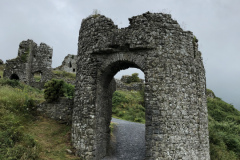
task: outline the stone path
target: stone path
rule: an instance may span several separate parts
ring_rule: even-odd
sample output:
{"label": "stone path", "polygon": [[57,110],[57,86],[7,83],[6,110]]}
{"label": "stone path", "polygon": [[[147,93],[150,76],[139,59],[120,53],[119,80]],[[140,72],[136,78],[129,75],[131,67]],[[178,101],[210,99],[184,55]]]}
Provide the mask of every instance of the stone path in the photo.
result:
{"label": "stone path", "polygon": [[112,152],[112,156],[105,157],[103,160],[144,160],[145,154],[145,126],[144,124],[136,123],[118,119],[112,118],[112,122],[116,123],[116,125],[113,132],[114,136],[112,143],[113,150]]}

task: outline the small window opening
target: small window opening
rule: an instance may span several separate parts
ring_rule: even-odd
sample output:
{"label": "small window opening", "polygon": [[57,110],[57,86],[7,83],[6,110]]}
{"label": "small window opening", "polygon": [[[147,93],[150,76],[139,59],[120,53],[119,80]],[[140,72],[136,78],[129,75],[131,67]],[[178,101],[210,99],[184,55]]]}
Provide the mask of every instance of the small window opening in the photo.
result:
{"label": "small window opening", "polygon": [[73,69],[73,72],[75,72],[75,69]]}
{"label": "small window opening", "polygon": [[69,63],[69,67],[72,68],[71,60]]}
{"label": "small window opening", "polygon": [[33,76],[34,81],[36,82],[40,82],[42,77],[42,73],[39,71],[37,72],[35,72]]}
{"label": "small window opening", "polygon": [[49,58],[50,59],[52,59],[51,55]]}

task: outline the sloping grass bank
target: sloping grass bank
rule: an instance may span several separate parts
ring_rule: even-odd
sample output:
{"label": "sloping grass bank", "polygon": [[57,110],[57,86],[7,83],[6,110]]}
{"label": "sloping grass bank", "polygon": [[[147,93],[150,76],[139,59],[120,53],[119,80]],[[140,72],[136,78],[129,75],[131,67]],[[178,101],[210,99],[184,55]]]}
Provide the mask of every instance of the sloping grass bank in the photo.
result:
{"label": "sloping grass bank", "polygon": [[71,147],[71,141],[70,136],[71,126],[67,126],[64,124],[60,124],[57,122],[53,120],[46,118],[42,117],[38,117],[38,119],[33,123],[27,124],[27,129],[24,131],[32,135],[39,147],[38,155],[40,160],[80,160],[80,158],[66,152],[67,149],[73,150]]}
{"label": "sloping grass bank", "polygon": [[40,117],[36,114],[36,105],[39,103],[45,101],[43,91],[33,88],[23,84],[18,81],[8,80],[4,79],[0,79],[0,160],[36,160],[40,159],[49,160],[61,160],[70,159],[75,160],[79,159],[79,158],[67,153],[65,149],[71,149],[70,140],[70,126],[66,126],[65,124],[60,124],[52,120],[46,118]]}
{"label": "sloping grass bank", "polygon": [[14,81],[1,79],[0,82],[0,159],[2,160],[9,159],[13,160],[28,159],[38,159],[39,147],[34,138],[29,134],[24,132],[25,124],[34,121],[35,117],[34,118],[36,101],[43,101],[43,95],[41,91],[37,90],[25,85],[20,84],[18,81]]}
{"label": "sloping grass bank", "polygon": [[211,159],[228,160],[239,160],[240,158],[240,112],[231,105],[223,101],[220,98],[216,97],[214,98],[208,98],[207,104],[208,106],[208,111],[209,117],[208,115],[209,123],[210,148]]}

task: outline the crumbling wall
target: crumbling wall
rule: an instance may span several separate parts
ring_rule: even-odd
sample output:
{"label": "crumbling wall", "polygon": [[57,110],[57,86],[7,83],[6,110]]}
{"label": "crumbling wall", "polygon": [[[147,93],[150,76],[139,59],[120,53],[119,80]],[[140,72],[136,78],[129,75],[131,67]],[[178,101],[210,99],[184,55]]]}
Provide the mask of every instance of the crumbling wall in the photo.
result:
{"label": "crumbling wall", "polygon": [[127,78],[124,78],[127,76],[122,76],[121,80],[117,79],[115,79],[116,83],[116,89],[119,90],[127,90],[131,91],[132,90],[139,91],[144,89],[144,80],[143,82],[142,78],[140,82],[135,82],[129,83],[127,82]]}
{"label": "crumbling wall", "polygon": [[[47,81],[52,78],[52,73],[51,69],[52,59],[53,50],[49,46],[44,43],[41,43],[39,47],[33,40],[26,40],[28,41],[23,41],[19,44],[18,55],[15,59],[7,60],[6,63],[6,67],[4,71],[4,75],[3,76],[10,79],[15,75],[14,77],[19,77],[19,80],[24,82],[29,85],[34,86],[32,87],[42,88],[46,82]],[[39,81],[34,80],[34,75],[37,71],[40,75],[40,77]]]}
{"label": "crumbling wall", "polygon": [[49,102],[44,102],[40,104],[37,106],[37,110],[40,114],[52,119],[56,120],[62,123],[64,123],[71,124],[72,120],[72,115],[73,103],[73,99],[63,98],[64,97],[60,98],[59,99],[59,100],[54,102],[48,103]]}
{"label": "crumbling wall", "polygon": [[146,129],[145,135],[146,145],[145,160],[160,159],[185,159],[183,160],[202,159],[209,160],[208,118],[205,91],[206,86],[205,71],[200,53],[198,49],[197,41],[192,32],[182,30],[177,22],[171,18],[171,15],[159,13],[147,13],[129,18],[130,24],[127,28],[118,29],[111,19],[101,15],[90,16],[82,21],[81,28],[79,33],[78,50],[77,74],[73,113],[72,134],[72,139],[73,145],[76,149],[76,154],[87,160],[98,160],[106,156],[109,136],[108,131],[109,118],[108,114],[111,108],[108,97],[109,93],[109,85],[114,76],[118,71],[132,67],[140,69],[145,75],[145,87]]}
{"label": "crumbling wall", "polygon": [[76,73],[77,66],[76,61],[77,63],[77,55],[68,54],[64,59],[64,61],[63,61],[61,66],[57,67],[56,69],[72,73]]}

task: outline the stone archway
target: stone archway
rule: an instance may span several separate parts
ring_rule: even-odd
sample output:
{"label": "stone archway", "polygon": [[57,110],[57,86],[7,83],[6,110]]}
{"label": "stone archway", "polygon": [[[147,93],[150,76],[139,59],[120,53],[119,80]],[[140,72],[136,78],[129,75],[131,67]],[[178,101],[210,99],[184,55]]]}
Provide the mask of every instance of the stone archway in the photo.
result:
{"label": "stone archway", "polygon": [[74,102],[72,130],[72,139],[73,145],[76,149],[76,154],[86,159],[91,159],[98,160],[106,156],[109,139],[109,125],[111,118],[111,94],[114,90],[112,78],[119,70],[134,67],[141,69],[145,75],[145,96],[146,118],[146,150],[145,159],[210,159],[209,154],[207,107],[206,105],[205,88],[206,84],[205,77],[205,72],[200,52],[198,51],[196,39],[192,33],[188,31],[183,31],[175,20],[172,20],[170,15],[157,13],[148,13],[130,18],[130,26],[126,28],[118,29],[111,19],[101,15],[90,16],[82,21],[79,37],[78,48],[78,62],[75,98]]}
{"label": "stone archway", "polygon": [[10,76],[10,80],[19,80],[19,76],[17,74],[13,74]]}

